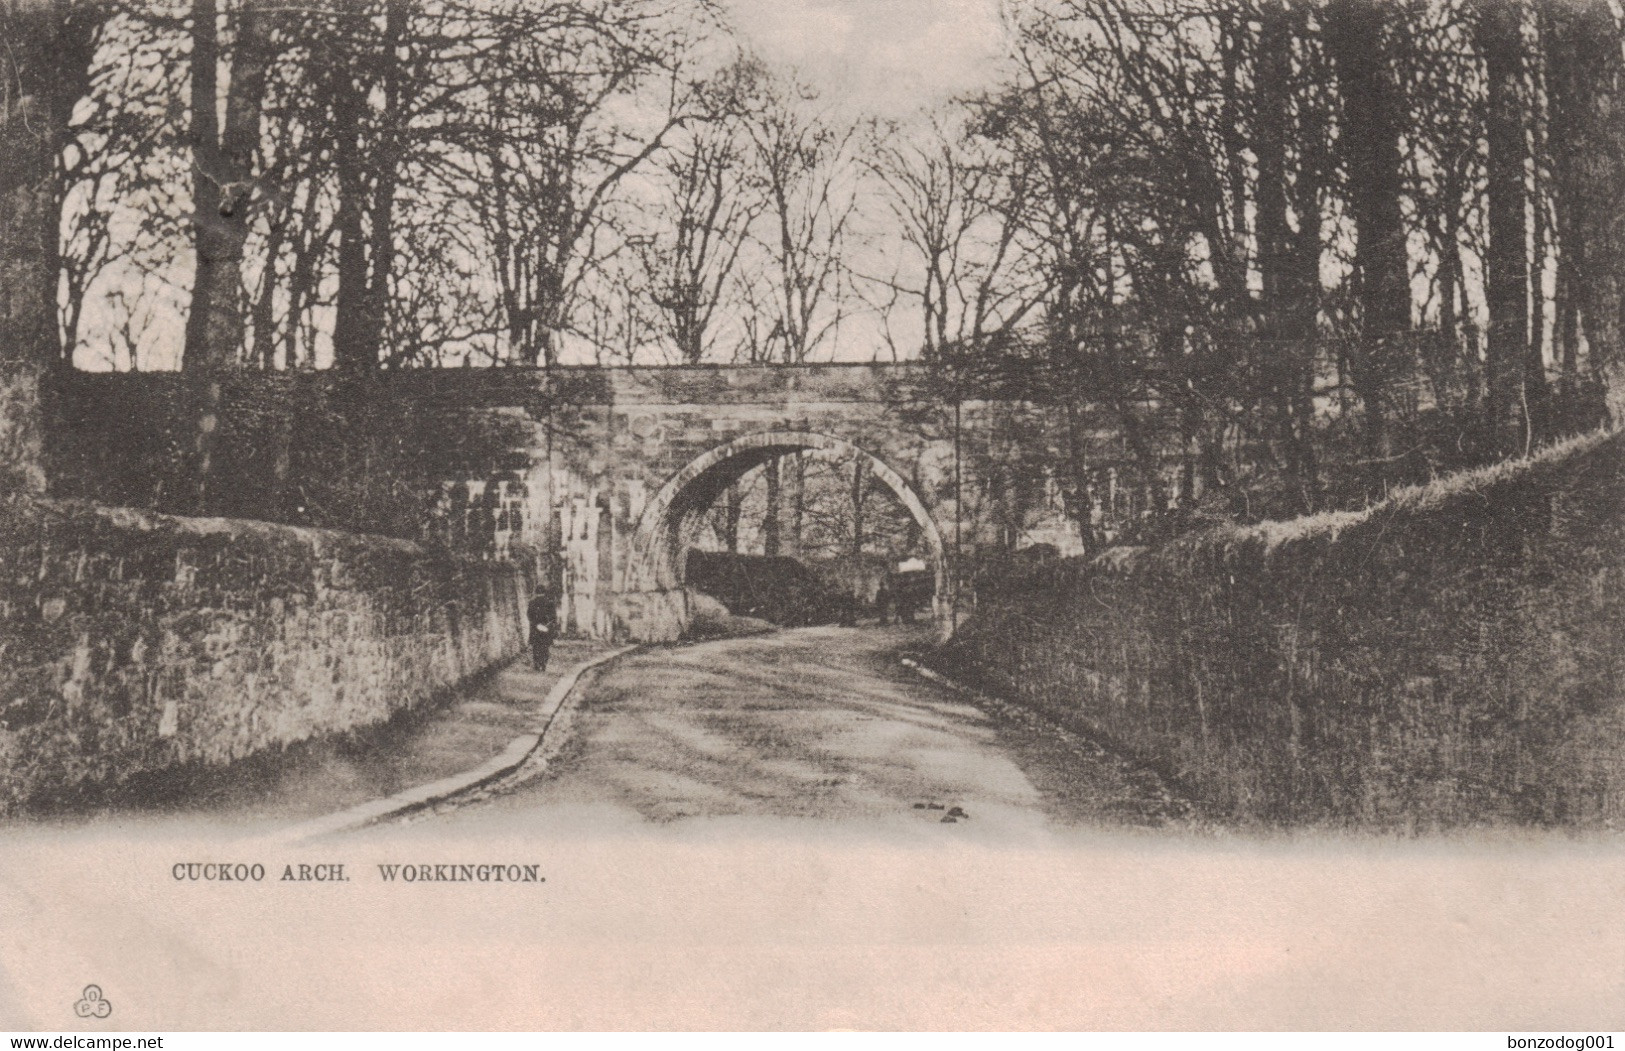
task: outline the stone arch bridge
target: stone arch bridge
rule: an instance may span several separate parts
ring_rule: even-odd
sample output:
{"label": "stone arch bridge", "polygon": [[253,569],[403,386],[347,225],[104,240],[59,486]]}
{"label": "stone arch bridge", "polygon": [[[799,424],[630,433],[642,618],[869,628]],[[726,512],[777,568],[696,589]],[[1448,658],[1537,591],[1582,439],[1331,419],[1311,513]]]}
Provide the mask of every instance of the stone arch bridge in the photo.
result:
{"label": "stone arch bridge", "polygon": [[[236,374],[229,385],[210,513],[434,540],[494,558],[529,558],[561,584],[561,615],[566,630],[651,641],[677,637],[689,619],[683,564],[709,506],[751,470],[779,457],[812,449],[865,465],[913,517],[936,578],[936,611],[951,623],[972,601],[967,584],[981,554],[1044,543],[1077,554],[1086,535],[1109,541],[1114,523],[1171,496],[1119,485],[1117,466],[1128,460],[1115,418],[1103,410],[1060,412],[1052,405],[956,397],[936,370],[922,363],[411,369],[354,377],[328,371]],[[103,374],[71,372],[52,381],[50,435],[52,490],[109,504],[194,513],[178,495],[197,489],[174,450],[192,443],[188,377],[173,373]],[[1087,464],[1088,478],[1063,485],[1054,472],[1064,463]],[[1177,451],[1170,451],[1170,475],[1179,474]]]}
{"label": "stone arch bridge", "polygon": [[[684,554],[694,544],[701,517],[735,482],[766,462],[798,451],[823,451],[862,461],[917,522],[936,580],[935,614],[949,624],[969,600],[957,577],[967,558],[981,547],[1052,543],[1064,551],[1078,540],[1054,479],[1036,466],[1018,496],[1014,462],[1056,463],[1043,455],[1050,413],[1034,405],[954,399],[926,365],[868,363],[754,366],[587,367],[505,371],[515,389],[541,387],[544,396],[494,410],[524,416],[532,436],[521,468],[474,484],[481,505],[498,508],[498,549],[517,545],[550,552],[560,572],[565,629],[649,641],[676,638],[688,621],[688,596],[683,587]],[[1103,420],[1092,430],[1103,455],[1121,451],[1114,432]]]}

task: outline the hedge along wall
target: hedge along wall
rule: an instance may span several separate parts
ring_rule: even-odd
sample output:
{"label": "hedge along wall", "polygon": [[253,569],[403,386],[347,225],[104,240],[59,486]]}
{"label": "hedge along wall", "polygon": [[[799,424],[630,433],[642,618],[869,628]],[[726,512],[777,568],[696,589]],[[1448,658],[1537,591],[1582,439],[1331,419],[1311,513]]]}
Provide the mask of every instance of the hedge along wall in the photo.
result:
{"label": "hedge along wall", "polygon": [[367,726],[428,702],[450,686],[518,652],[523,642],[521,573],[511,564],[457,559],[396,540],[244,521],[180,518],[59,501],[12,501],[0,507],[0,812],[38,795],[59,795],[88,782],[109,784],[183,764],[221,764],[313,736]]}
{"label": "hedge along wall", "polygon": [[[237,371],[223,378],[206,514],[421,539],[442,482],[490,478],[527,469],[535,434],[527,418],[499,410],[514,407],[515,387],[499,369],[405,370],[355,376],[329,370],[310,372]],[[52,496],[187,515],[196,514],[195,442],[202,387],[183,373],[87,373],[58,368],[47,375],[43,391],[46,471]],[[538,419],[546,411],[536,394],[518,398]]]}
{"label": "hedge along wall", "polygon": [[1573,440],[1525,462],[1472,472],[1400,494],[1366,511],[1215,531],[1154,550],[1046,567],[999,589],[936,660],[943,668],[1112,739],[1175,778],[1218,813],[1255,823],[1377,824],[1413,828],[1500,821],[1602,826],[1625,818],[1625,513],[1621,437],[1617,432]]}

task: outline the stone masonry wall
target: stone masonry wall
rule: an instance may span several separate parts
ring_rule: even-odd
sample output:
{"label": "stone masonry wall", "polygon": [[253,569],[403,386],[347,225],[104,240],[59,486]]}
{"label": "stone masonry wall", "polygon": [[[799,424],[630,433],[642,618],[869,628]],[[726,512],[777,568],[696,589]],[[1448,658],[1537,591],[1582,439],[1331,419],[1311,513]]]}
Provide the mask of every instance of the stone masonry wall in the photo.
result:
{"label": "stone masonry wall", "polygon": [[184,518],[70,502],[28,500],[0,508],[0,813],[35,797],[59,797],[88,784],[110,785],[184,764],[222,765],[263,750],[382,722],[398,712],[426,704],[449,687],[519,652],[523,644],[522,575],[515,565],[452,558],[403,541],[246,521]]}
{"label": "stone masonry wall", "polygon": [[1351,824],[1427,828],[1501,822],[1611,828],[1625,820],[1625,645],[1625,440],[1618,432],[1577,439],[1526,460],[1441,479],[1360,512],[1216,530],[1155,549],[1130,549],[1039,566],[988,594],[952,643],[935,657],[943,669],[1108,739],[1164,771],[1213,812],[1247,824]]}

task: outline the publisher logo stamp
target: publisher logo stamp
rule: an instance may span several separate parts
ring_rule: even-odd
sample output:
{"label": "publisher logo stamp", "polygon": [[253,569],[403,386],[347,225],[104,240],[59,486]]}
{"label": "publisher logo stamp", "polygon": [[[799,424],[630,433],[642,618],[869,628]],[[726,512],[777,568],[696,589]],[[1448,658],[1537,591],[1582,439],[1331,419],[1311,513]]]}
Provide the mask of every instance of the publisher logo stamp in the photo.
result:
{"label": "publisher logo stamp", "polygon": [[84,988],[81,999],[74,1005],[75,1014],[81,1018],[107,1018],[112,1012],[112,1005],[110,1001],[104,998],[102,991],[99,986],[92,984]]}

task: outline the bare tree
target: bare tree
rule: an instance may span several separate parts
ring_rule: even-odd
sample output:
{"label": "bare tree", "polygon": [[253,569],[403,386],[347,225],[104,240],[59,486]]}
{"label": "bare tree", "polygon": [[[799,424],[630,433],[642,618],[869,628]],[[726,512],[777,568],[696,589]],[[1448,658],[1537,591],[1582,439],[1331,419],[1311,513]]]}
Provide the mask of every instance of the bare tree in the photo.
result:
{"label": "bare tree", "polygon": [[[488,100],[469,141],[477,157],[466,178],[488,188],[479,201],[508,331],[509,352],[520,362],[550,364],[557,359],[560,338],[575,328],[583,290],[606,259],[625,250],[624,232],[615,223],[614,199],[627,178],[663,149],[669,136],[693,117],[694,96],[685,80],[694,9],[662,0],[579,0],[571,4],[504,11],[493,23],[501,41],[493,55],[507,75],[486,86]],[[635,100],[650,105],[659,92],[658,115],[642,123],[625,119]]]}
{"label": "bare tree", "polygon": [[[864,162],[875,183],[890,233],[903,248],[892,271],[868,278],[889,297],[903,296],[917,304],[921,335],[918,349],[927,360],[938,359],[955,347],[980,346],[991,337],[1017,328],[1041,301],[1046,289],[1025,230],[1030,203],[1029,171],[1011,164],[989,140],[974,133],[973,115],[931,113],[917,130],[886,122],[871,126]],[[897,346],[893,340],[893,357],[916,350]]]}
{"label": "bare tree", "polygon": [[790,77],[764,77],[761,104],[744,122],[763,184],[766,205],[755,238],[756,248],[747,277],[764,291],[770,325],[761,350],[768,360],[800,364],[830,339],[849,309],[850,277],[846,254],[857,202],[853,151],[858,141],[858,124],[822,107],[812,89]]}
{"label": "bare tree", "polygon": [[1271,442],[1285,451],[1286,474],[1298,510],[1311,510],[1317,503],[1318,478],[1314,447],[1316,351],[1322,292],[1320,274],[1326,121],[1324,93],[1315,89],[1323,64],[1310,31],[1308,8],[1294,9],[1282,0],[1266,0],[1261,9],[1255,74],[1256,236],[1260,284],[1258,333],[1262,338],[1254,363],[1260,375],[1258,396],[1271,427]]}
{"label": "bare tree", "polygon": [[[189,142],[192,153],[194,242],[196,266],[182,367],[207,374],[237,363],[244,330],[241,292],[243,252],[256,198],[255,158],[259,144],[261,103],[273,54],[266,0],[238,0],[236,8],[222,11],[214,0],[194,0],[191,15]],[[226,74],[223,121],[219,116],[222,72]],[[200,453],[204,461],[201,473],[207,475],[206,453]],[[229,35],[221,37],[223,22]]]}
{"label": "bare tree", "polygon": [[1379,0],[1332,0],[1325,12],[1327,45],[1335,68],[1341,105],[1338,139],[1344,168],[1345,190],[1355,226],[1356,249],[1355,264],[1359,290],[1361,338],[1353,345],[1351,370],[1364,415],[1365,461],[1379,486],[1391,451],[1385,398],[1399,368],[1400,337],[1411,325],[1411,303],[1406,238],[1400,201],[1402,108],[1391,56],[1392,8]]}
{"label": "bare tree", "polygon": [[77,350],[92,350],[111,334],[124,349],[131,368],[142,353],[153,351],[162,322],[184,315],[187,277],[173,263],[178,248],[191,234],[190,161],[175,96],[177,73],[185,69],[186,34],[180,19],[168,19],[132,6],[110,7],[101,28],[87,96],[76,111],[62,154],[62,219],[59,304],[64,360],[72,361]]}
{"label": "bare tree", "polygon": [[[1526,168],[1530,158],[1526,137],[1530,110],[1524,88],[1523,5],[1483,0],[1475,3],[1475,41],[1484,62],[1486,85],[1487,198],[1489,221],[1489,243],[1486,261],[1486,294],[1489,316],[1486,413],[1491,447],[1508,450],[1514,447],[1509,436],[1527,422],[1530,391],[1526,362],[1533,352],[1529,316],[1530,259],[1528,245]],[[1544,391],[1543,375],[1536,384]]]}
{"label": "bare tree", "polygon": [[1619,19],[1604,0],[1547,0],[1541,5],[1543,50],[1550,101],[1552,181],[1557,200],[1556,226],[1559,248],[1557,283],[1558,336],[1563,374],[1570,388],[1581,384],[1580,349],[1585,346],[1591,378],[1604,381],[1617,364],[1625,316],[1625,146],[1625,55],[1621,52]]}
{"label": "bare tree", "polygon": [[348,17],[347,33],[337,36],[336,60],[327,67],[339,73],[332,78],[335,173],[338,184],[338,284],[333,337],[335,366],[352,370],[376,369],[380,363],[396,254],[395,227],[396,196],[407,147],[405,136],[414,112],[405,96],[422,71],[411,67],[415,42],[409,35],[409,12],[406,0],[385,0],[377,17]]}
{"label": "bare tree", "polygon": [[719,336],[716,330],[717,310],[726,300],[752,225],[762,213],[766,203],[739,116],[754,88],[755,68],[744,62],[727,70],[708,91],[703,118],[694,122],[685,136],[665,153],[653,170],[662,225],[639,244],[639,256],[648,295],[659,312],[664,337],[675,347],[678,361],[693,364],[709,358]]}

